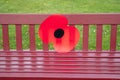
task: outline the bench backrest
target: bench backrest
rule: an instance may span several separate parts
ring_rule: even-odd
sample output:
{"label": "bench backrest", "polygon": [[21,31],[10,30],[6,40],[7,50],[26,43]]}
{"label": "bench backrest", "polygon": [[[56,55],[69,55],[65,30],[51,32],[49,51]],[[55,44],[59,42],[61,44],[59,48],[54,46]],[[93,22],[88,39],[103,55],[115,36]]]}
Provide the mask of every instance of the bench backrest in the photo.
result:
{"label": "bench backrest", "polygon": [[[68,18],[69,24],[70,25],[82,25],[83,27],[82,32],[83,30],[82,37],[82,50],[84,51],[88,51],[89,49],[89,25],[96,25],[96,51],[100,51],[102,50],[102,46],[103,42],[102,41],[103,28],[104,26],[102,25],[108,25],[108,23],[111,27],[110,28],[110,43],[109,50],[112,51],[116,51],[117,30],[118,26],[120,23],[120,14],[63,14]],[[16,50],[23,50],[22,43],[22,25],[29,25],[29,33],[28,31],[29,39],[29,49],[32,51],[36,50],[35,29],[35,25],[37,24],[41,24],[47,17],[51,15],[45,14],[0,14],[0,25],[2,25],[1,32],[3,44],[3,50],[6,51],[10,50],[9,40],[9,36],[8,25],[12,24],[16,26]],[[43,50],[48,50],[48,44],[43,44]]]}

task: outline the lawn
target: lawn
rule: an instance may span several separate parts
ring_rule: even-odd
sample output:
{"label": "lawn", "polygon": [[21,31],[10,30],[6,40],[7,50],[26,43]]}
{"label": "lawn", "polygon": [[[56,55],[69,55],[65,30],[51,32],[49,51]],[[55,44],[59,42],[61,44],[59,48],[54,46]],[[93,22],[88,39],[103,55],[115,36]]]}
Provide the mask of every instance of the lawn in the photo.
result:
{"label": "lawn", "polygon": [[[120,11],[120,0],[0,0],[0,13],[31,13],[48,14],[57,14],[55,13],[64,14],[68,14],[75,13],[73,14],[82,13],[119,13]],[[110,25],[104,25],[103,32],[103,49],[107,50],[108,48],[109,50],[109,42],[110,34],[109,36],[110,30]],[[95,43],[96,34],[95,36],[96,30],[96,26],[94,25],[90,25],[90,32],[89,37],[90,35],[89,42],[89,47],[91,50],[96,48]],[[28,25],[22,25],[25,27],[22,27],[23,41],[23,47],[24,49],[28,49],[29,45],[28,38],[29,38],[28,33]],[[10,41],[10,45],[11,49],[15,49],[16,44],[15,43],[15,25],[10,25],[8,26],[13,26],[9,28]],[[39,25],[36,25],[36,43],[37,49],[41,49],[42,48],[42,44],[38,37],[37,33]],[[120,50],[120,26],[118,26],[118,28],[117,35],[118,33],[117,40],[117,49]],[[1,24],[0,27],[0,50],[2,47],[2,35]],[[76,48],[79,49],[83,48],[82,47],[82,37],[81,35],[81,39],[79,43]],[[82,36],[82,26],[80,25],[75,26],[80,30]],[[54,49],[53,48],[50,44],[50,49]]]}

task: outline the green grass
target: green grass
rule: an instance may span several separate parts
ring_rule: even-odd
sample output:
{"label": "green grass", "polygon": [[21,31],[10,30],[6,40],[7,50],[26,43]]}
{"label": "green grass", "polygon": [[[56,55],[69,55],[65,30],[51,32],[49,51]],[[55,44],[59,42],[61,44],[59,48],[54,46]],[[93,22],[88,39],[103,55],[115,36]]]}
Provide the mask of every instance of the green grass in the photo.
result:
{"label": "green grass", "polygon": [[[55,13],[64,14],[71,14],[76,13],[74,14],[81,13],[119,13],[120,11],[120,0],[0,0],[0,13],[31,13],[48,14],[57,14]],[[105,25],[103,29],[103,49],[105,49],[105,50],[109,49],[110,33],[110,25]],[[95,45],[96,37],[96,26],[94,25],[90,25],[90,29],[89,36],[90,36],[89,41],[89,49],[93,50],[97,46]],[[29,43],[28,38],[29,40],[28,31],[28,25],[23,25],[22,29],[23,41],[23,47],[24,49],[28,49],[29,47]],[[13,27],[9,27],[10,43],[11,50],[16,48],[15,37],[15,25],[9,25]],[[39,39],[37,34],[38,28],[40,26],[36,25],[36,43],[37,49],[42,49],[42,43]],[[75,26],[80,30],[81,36],[81,37],[80,41],[77,46],[76,49],[81,49],[82,47],[82,26],[80,25]],[[117,39],[117,49],[120,50],[120,25],[118,26]],[[0,24],[0,50],[2,47],[2,29]],[[50,49],[54,49],[53,48],[50,43]]]}
{"label": "green grass", "polygon": [[101,13],[105,13],[112,12],[112,13],[116,12],[120,12],[120,0],[0,0],[0,13],[46,13],[44,14],[49,13],[99,13],[97,12]]}

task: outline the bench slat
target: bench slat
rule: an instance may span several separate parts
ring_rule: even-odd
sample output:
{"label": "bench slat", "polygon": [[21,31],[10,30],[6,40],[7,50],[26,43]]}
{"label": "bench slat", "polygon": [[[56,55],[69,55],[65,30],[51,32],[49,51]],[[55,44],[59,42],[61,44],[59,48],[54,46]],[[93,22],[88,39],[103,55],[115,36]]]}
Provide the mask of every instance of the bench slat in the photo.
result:
{"label": "bench slat", "polygon": [[115,24],[111,25],[111,29],[110,40],[110,49],[111,51],[115,51],[116,49],[116,43],[117,31],[117,26],[118,25]]}
{"label": "bench slat", "polygon": [[[96,13],[98,14],[63,14],[68,18],[69,24],[120,24],[120,15],[118,14],[113,13],[115,14],[100,14]],[[47,17],[51,15],[52,14],[0,14],[0,24],[41,24]]]}
{"label": "bench slat", "polygon": [[[75,36],[75,31],[73,30],[74,31],[69,31],[70,36],[69,37],[69,42],[72,42],[74,44],[68,43],[71,45],[75,44],[73,42],[75,41],[75,37],[74,34]],[[70,51],[74,51],[76,49],[74,48]],[[73,24],[71,25],[69,26],[76,26]]]}
{"label": "bench slat", "polygon": [[16,24],[16,49],[18,50],[22,50],[22,25],[20,24]]}
{"label": "bench slat", "polygon": [[[58,67],[54,67],[50,68],[49,66],[45,68],[40,67],[42,68],[36,68],[38,67],[34,68],[29,68],[31,67],[25,68],[20,68],[22,67],[18,68],[0,68],[1,69],[10,69],[8,70],[13,69],[17,69],[15,70],[19,69],[23,69],[36,70],[34,69],[39,70],[44,70],[42,69],[47,70],[84,70],[95,71],[99,70],[104,71],[120,71],[119,67],[110,69],[108,68],[100,68],[88,67],[80,68],[82,67],[76,68],[70,68],[64,67],[66,68],[61,67],[57,68]],[[96,66],[95,65],[95,67],[96,67]]]}
{"label": "bench slat", "polygon": [[3,40],[3,49],[6,51],[10,49],[9,40],[9,35],[8,31],[9,33],[8,29],[8,25],[7,24],[3,24],[2,26],[2,30]]}
{"label": "bench slat", "polygon": [[[33,73],[35,74],[31,73],[11,73],[13,74],[9,73],[1,73],[0,78],[2,76],[3,77],[4,76],[6,78],[1,78],[1,80],[5,80],[3,79],[8,80],[14,80],[12,79],[18,80],[22,80],[20,79],[25,80],[41,80],[39,79],[44,80],[81,80],[79,79],[84,80],[96,80],[94,79],[98,80],[102,80],[100,79],[105,80],[116,80],[120,79],[120,76],[119,75],[115,75],[105,74],[107,75],[103,74],[64,74],[66,73],[61,74],[57,74],[43,73]],[[32,79],[30,75],[34,76],[33,77]],[[17,77],[14,77],[15,76]],[[22,78],[23,77],[25,78]]]}
{"label": "bench slat", "polygon": [[3,61],[10,62],[10,60],[13,61],[26,61],[30,62],[28,61],[35,62],[44,62],[42,61],[47,62],[84,62],[93,63],[91,62],[99,63],[97,62],[102,63],[120,63],[120,61],[104,61],[98,60],[100,61],[94,60],[68,60],[64,59],[60,60],[39,60],[35,59],[37,60],[33,59],[32,60],[22,59],[17,60],[13,59],[15,60],[9,59],[1,59],[0,61]]}
{"label": "bench slat", "polygon": [[[65,63],[63,64],[61,63],[60,65],[59,62],[58,63],[56,62],[56,63],[50,64],[49,62],[48,64],[45,64],[41,62],[41,63],[38,64],[36,63],[36,64],[34,64],[32,63],[32,64],[26,63],[26,64],[10,64],[10,63],[7,63],[7,64],[0,64],[0,66],[5,65],[11,67],[11,66],[19,66],[20,67],[20,66],[43,66],[46,67],[46,66],[52,66],[52,67],[68,67],[69,66],[69,67],[73,67],[74,69],[75,67],[83,67],[84,66],[84,67],[110,67],[110,69],[114,69],[115,67],[120,67],[120,64],[118,63],[114,65],[109,65],[104,63],[104,64],[98,64],[96,63],[96,64],[93,64],[93,63],[87,63],[86,65],[85,63],[79,63],[79,64],[77,64],[74,62],[74,63],[70,63],[70,64],[69,63]],[[97,68],[100,69],[100,68]],[[111,67],[113,67],[111,68]],[[25,69],[23,68],[23,69]],[[114,67],[114,68],[113,68]],[[10,69],[10,68],[9,68]]]}
{"label": "bench slat", "polygon": [[88,50],[88,45],[89,33],[89,25],[85,24],[84,26],[83,24],[83,43],[82,47],[83,45],[83,50],[86,51]]}
{"label": "bench slat", "polygon": [[43,43],[43,51],[48,51],[48,46],[49,48],[48,44]]}
{"label": "bench slat", "polygon": [[[16,24],[16,47],[17,51],[22,51],[22,25],[20,24]],[[19,61],[20,64],[23,64],[24,61]],[[19,57],[16,59],[23,59],[23,57]],[[23,55],[23,53],[17,53],[15,54],[19,54]],[[21,68],[24,68],[22,65]],[[21,70],[23,69],[18,69]],[[12,61],[11,60],[11,62],[12,62]]]}
{"label": "bench slat", "polygon": [[101,51],[102,49],[102,24],[98,25],[97,24],[96,37],[96,51]]}
{"label": "bench slat", "polygon": [[[36,43],[35,38],[36,40],[35,35],[35,24],[30,24],[29,27],[29,34],[30,46],[30,51],[35,51],[36,49]],[[36,69],[36,65],[34,65],[31,67],[35,69],[34,70]],[[35,60],[36,60],[36,57],[33,57],[30,59]],[[34,64],[37,62],[32,62]],[[35,52],[34,54],[36,54]]]}
{"label": "bench slat", "polygon": [[29,27],[29,38],[30,42],[29,40],[30,46],[30,50],[35,50],[36,49],[35,40],[35,25],[34,24],[30,24]]}
{"label": "bench slat", "polygon": [[62,70],[57,71],[53,70],[54,71],[47,71],[49,70],[44,71],[38,70],[40,71],[31,71],[27,70],[29,71],[1,71],[0,73],[29,73],[27,72],[32,73],[51,73],[49,74],[54,73],[58,73],[56,74],[61,73],[75,74],[120,74],[120,72],[118,71],[114,72],[110,71],[112,72],[106,71],[102,72],[92,71],[86,71],[88,72],[82,71],[60,71]]}

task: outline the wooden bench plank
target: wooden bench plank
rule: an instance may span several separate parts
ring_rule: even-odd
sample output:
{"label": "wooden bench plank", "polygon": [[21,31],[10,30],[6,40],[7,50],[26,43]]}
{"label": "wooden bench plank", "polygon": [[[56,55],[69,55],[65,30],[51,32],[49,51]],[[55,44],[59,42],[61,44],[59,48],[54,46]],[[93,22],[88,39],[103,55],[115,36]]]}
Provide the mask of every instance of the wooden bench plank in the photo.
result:
{"label": "wooden bench plank", "polygon": [[9,25],[5,24],[3,26],[2,24],[2,29],[3,41],[3,49],[6,51],[10,49],[9,40],[9,35],[8,26]]}
{"label": "wooden bench plank", "polygon": [[82,44],[83,48],[82,50],[85,51],[89,50],[88,49],[88,44],[89,40],[88,42],[89,36],[89,25],[83,25],[83,46]]}
{"label": "wooden bench plank", "polygon": [[[117,80],[120,78],[120,76],[119,75],[105,74],[68,74],[62,73],[64,74],[59,74],[55,73],[57,74],[43,73],[33,73],[35,74],[31,73],[0,73],[0,77],[4,77],[2,78],[4,79],[0,78],[3,80],[3,79],[7,80],[8,80],[12,79],[10,80],[14,79],[16,80],[16,79],[17,78],[17,80],[21,80],[22,79],[23,80],[27,80],[25,79],[30,80],[35,80],[33,79],[38,80],[36,79],[40,80],[39,79],[46,80],[50,79],[48,80],[57,80],[55,79],[60,80],[73,80],[73,79],[77,80],[75,79],[80,80],[80,78],[83,80],[84,79],[88,80],[89,79],[94,80],[92,79],[102,80],[100,79],[107,80],[105,79],[114,80],[112,79]],[[13,76],[16,76],[16,78],[15,77]],[[30,76],[31,75],[33,76]],[[23,77],[25,78],[22,78]]]}
{"label": "wooden bench plank", "polygon": [[100,23],[98,26],[97,24],[96,37],[96,51],[101,51],[102,49],[102,25]]}
{"label": "wooden bench plank", "polygon": [[29,43],[30,45],[29,44],[30,50],[35,50],[36,49],[35,40],[35,24],[30,24],[29,27],[29,41],[30,39]]}
{"label": "wooden bench plank", "polygon": [[18,50],[22,50],[22,25],[21,24],[17,24],[16,27],[16,49]]}
{"label": "wooden bench plank", "polygon": [[[117,14],[118,13],[114,14],[116,13],[112,14],[111,13],[107,14],[109,13],[105,14],[101,14],[103,13],[99,14],[98,13],[96,14],[62,14],[64,15],[68,18],[69,24],[118,24],[120,23],[119,20],[120,22],[120,17],[119,13]],[[51,15],[52,14],[0,14],[0,24],[41,24],[47,17]]]}
{"label": "wooden bench plank", "polygon": [[118,25],[115,24],[111,25],[111,29],[110,42],[110,49],[111,51],[115,51],[116,49],[116,43],[117,31],[117,26]]}

